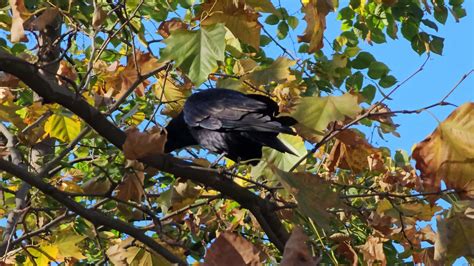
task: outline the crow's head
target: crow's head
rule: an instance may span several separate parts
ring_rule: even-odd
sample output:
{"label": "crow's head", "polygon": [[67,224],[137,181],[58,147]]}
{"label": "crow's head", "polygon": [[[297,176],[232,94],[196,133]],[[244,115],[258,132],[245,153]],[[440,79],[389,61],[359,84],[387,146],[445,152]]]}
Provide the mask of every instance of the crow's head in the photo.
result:
{"label": "crow's head", "polygon": [[165,153],[168,153],[178,149],[197,144],[197,143],[191,134],[187,125],[185,121],[183,111],[178,116],[172,119],[166,127],[167,133],[167,141],[165,144]]}

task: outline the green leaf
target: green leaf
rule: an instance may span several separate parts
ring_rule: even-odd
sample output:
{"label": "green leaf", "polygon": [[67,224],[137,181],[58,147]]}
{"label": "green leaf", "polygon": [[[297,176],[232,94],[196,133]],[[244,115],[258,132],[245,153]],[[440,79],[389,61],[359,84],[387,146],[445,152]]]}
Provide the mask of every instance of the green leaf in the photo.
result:
{"label": "green leaf", "polygon": [[308,216],[317,224],[321,227],[328,229],[331,219],[331,214],[327,211],[332,208],[344,208],[339,197],[339,193],[332,188],[331,183],[320,176],[307,173],[290,173],[282,171],[275,167],[272,167],[273,172],[278,179],[282,182],[285,189],[295,197],[298,203],[298,207],[304,215]]}
{"label": "green leaf", "polygon": [[346,47],[345,51],[344,52],[345,55],[349,57],[354,57],[360,50],[360,48],[356,46],[354,47]]}
{"label": "green leaf", "polygon": [[443,50],[444,46],[444,38],[439,37],[432,35],[431,34],[432,39],[429,46],[431,51],[437,54],[442,55]]}
{"label": "green leaf", "polygon": [[436,31],[438,31],[438,27],[435,22],[432,21],[428,19],[423,19],[422,22],[424,25],[435,30]]}
{"label": "green leaf", "polygon": [[373,61],[375,61],[375,59],[372,54],[371,54],[367,52],[362,52],[357,55],[357,57],[351,62],[351,66],[356,69],[363,69],[368,68]]}
{"label": "green leaf", "polygon": [[364,101],[368,103],[369,105],[372,102],[375,96],[376,92],[376,87],[370,84],[366,86],[365,86],[361,93],[364,97]]}
{"label": "green leaf", "polygon": [[265,19],[265,23],[269,24],[270,25],[274,25],[278,24],[279,20],[280,21],[279,17],[273,14],[271,14]]}
{"label": "green leaf", "polygon": [[411,41],[411,45],[413,49],[414,50],[419,54],[421,55],[422,54],[426,51],[426,45],[429,40],[429,37],[427,33],[421,32],[421,33],[415,36]]}
{"label": "green leaf", "polygon": [[434,16],[437,21],[443,24],[445,24],[448,16],[448,11],[446,7],[444,6],[438,6],[440,7],[435,7]]}
{"label": "green leaf", "polygon": [[305,134],[305,137],[311,138],[308,134],[314,137],[321,136],[331,122],[344,120],[346,117],[353,118],[361,111],[358,101],[357,96],[347,93],[341,96],[334,96],[320,97],[316,96],[312,97],[303,97],[297,105],[291,115],[299,122],[299,126],[301,126],[301,133]]}
{"label": "green leaf", "polygon": [[389,69],[384,63],[375,61],[370,64],[368,72],[368,76],[373,79],[379,79],[384,76],[388,74],[389,70]]}
{"label": "green leaf", "polygon": [[278,137],[281,142],[286,146],[290,148],[296,155],[291,154],[287,153],[283,153],[271,148],[265,147],[262,150],[262,159],[257,166],[252,167],[251,174],[254,177],[259,177],[265,175],[269,182],[277,181],[273,177],[269,168],[269,164],[276,167],[281,170],[288,171],[298,162],[301,157],[305,156],[307,152],[305,146],[303,139],[301,137],[284,134],[280,134]]}
{"label": "green leaf", "polygon": [[164,40],[166,47],[161,50],[161,61],[175,60],[176,66],[181,68],[186,72],[193,83],[197,86],[204,82],[210,73],[214,71],[217,67],[217,61],[224,61],[225,39],[226,30],[223,24],[218,23],[214,25],[206,27],[204,26],[200,29],[196,31],[182,30],[173,31],[169,37]]}
{"label": "green leaf", "polygon": [[260,46],[262,46],[262,47],[267,45],[271,42],[271,38],[269,38],[269,37],[265,35],[261,35],[260,38]]}
{"label": "green leaf", "polygon": [[384,33],[379,29],[377,28],[375,28],[371,30],[371,40],[374,42],[379,44],[384,43],[386,42],[386,38]]}
{"label": "green leaf", "polygon": [[391,75],[387,75],[387,76],[382,77],[379,82],[379,85],[384,88],[388,88],[394,85],[397,81],[397,79],[395,77]]}
{"label": "green leaf", "polygon": [[286,38],[287,34],[288,34],[289,28],[288,24],[284,21],[283,21],[278,24],[278,26],[277,37],[281,40],[285,38]]}
{"label": "green leaf", "polygon": [[418,34],[419,30],[419,24],[411,20],[405,21],[407,22],[402,23],[401,31],[403,36],[408,40],[411,41],[414,36]]}
{"label": "green leaf", "polygon": [[339,20],[352,20],[354,18],[355,14],[354,10],[353,10],[349,7],[345,7],[340,10],[338,15],[337,18]]}
{"label": "green leaf", "polygon": [[70,142],[80,133],[81,127],[81,123],[80,119],[76,119],[62,115],[54,114],[49,117],[44,126],[45,133],[49,134],[50,137],[56,138],[64,142]]}
{"label": "green leaf", "polygon": [[291,16],[287,18],[287,22],[289,26],[293,29],[296,29],[299,23],[299,22],[298,18],[294,16]]}
{"label": "green leaf", "polygon": [[362,87],[363,81],[363,74],[360,72],[358,71],[355,73],[346,80],[346,88],[348,91],[351,90],[360,91]]}
{"label": "green leaf", "polygon": [[268,84],[272,82],[278,82],[283,81],[288,78],[290,72],[289,68],[295,64],[295,61],[289,59],[285,57],[278,57],[270,66],[262,68],[260,67],[256,69],[252,72],[243,76],[242,79],[245,80],[249,80],[253,84],[257,86],[264,85]]}

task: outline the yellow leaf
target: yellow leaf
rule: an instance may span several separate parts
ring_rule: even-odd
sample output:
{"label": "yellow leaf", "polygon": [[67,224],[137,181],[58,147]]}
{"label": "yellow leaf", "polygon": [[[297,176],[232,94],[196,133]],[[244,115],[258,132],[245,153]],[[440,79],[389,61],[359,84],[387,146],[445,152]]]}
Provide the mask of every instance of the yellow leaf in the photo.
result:
{"label": "yellow leaf", "polygon": [[257,87],[261,85],[266,85],[272,82],[276,82],[279,83],[283,81],[287,80],[290,75],[290,70],[289,68],[295,64],[295,61],[289,59],[285,57],[278,57],[270,66],[266,67],[261,67],[255,68],[255,70],[247,74],[242,77],[243,80],[248,80]]}
{"label": "yellow leaf", "polygon": [[74,181],[62,180],[60,183],[58,188],[62,191],[73,193],[82,193],[84,192],[82,188],[75,182]]}
{"label": "yellow leaf", "polygon": [[70,142],[80,133],[81,127],[81,123],[80,119],[75,116],[69,117],[62,115],[54,114],[49,117],[44,126],[44,130],[46,134],[47,134],[51,137],[56,138],[64,142]]}
{"label": "yellow leaf", "polygon": [[240,40],[252,46],[258,51],[260,47],[260,37],[261,25],[258,21],[259,14],[253,10],[249,9],[245,9],[245,3],[237,3],[237,5],[231,0],[211,0],[201,5],[201,11],[196,18],[201,19],[201,25],[213,25],[219,23],[224,23],[227,28]]}
{"label": "yellow leaf", "polygon": [[13,123],[17,128],[22,129],[26,126],[26,125],[21,118],[16,112],[22,108],[16,104],[11,100],[9,100],[0,104],[0,120]]}
{"label": "yellow leaf", "polygon": [[156,97],[160,102],[164,103],[164,109],[161,110],[161,113],[172,117],[176,117],[182,109],[187,98],[191,93],[190,87],[185,86],[181,86],[175,83],[174,79],[167,77],[166,81],[163,75],[159,75],[158,81],[153,85],[153,91]]}
{"label": "yellow leaf", "polygon": [[87,258],[83,254],[80,247],[79,248],[78,244],[87,237],[83,235],[76,234],[70,225],[67,229],[56,233],[56,238],[54,243],[58,248],[59,254],[63,257],[72,257],[79,260]]}
{"label": "yellow leaf", "polygon": [[416,167],[420,170],[425,191],[439,191],[441,188],[441,180],[444,180],[448,189],[454,189],[459,191],[462,198],[474,199],[474,165],[473,161],[474,155],[474,102],[464,104],[453,111],[446,120],[441,123],[430,136],[415,146],[412,156],[416,161]]}
{"label": "yellow leaf", "polygon": [[[48,266],[57,259],[58,254],[59,250],[57,245],[51,245],[45,242],[43,242],[36,248],[27,248],[28,252],[34,257],[34,262],[30,260],[32,259],[28,255],[24,265],[31,266],[35,265],[38,266]],[[51,258],[55,260],[53,260],[49,259]]]}

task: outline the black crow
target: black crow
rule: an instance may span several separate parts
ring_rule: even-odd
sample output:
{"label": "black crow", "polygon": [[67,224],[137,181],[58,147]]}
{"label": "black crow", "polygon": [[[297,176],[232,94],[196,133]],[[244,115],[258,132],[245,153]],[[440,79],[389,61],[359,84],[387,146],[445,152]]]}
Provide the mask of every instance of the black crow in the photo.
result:
{"label": "black crow", "polygon": [[262,158],[262,146],[267,146],[282,152],[295,154],[276,137],[280,133],[295,135],[290,126],[296,124],[296,120],[287,116],[278,117],[278,104],[266,96],[253,94],[247,95],[237,91],[226,89],[207,89],[191,95],[185,103],[182,112],[167,125],[168,139],[165,145],[165,152],[168,153],[174,150],[188,146],[197,145],[219,154],[223,153],[229,158],[235,161],[243,161]]}

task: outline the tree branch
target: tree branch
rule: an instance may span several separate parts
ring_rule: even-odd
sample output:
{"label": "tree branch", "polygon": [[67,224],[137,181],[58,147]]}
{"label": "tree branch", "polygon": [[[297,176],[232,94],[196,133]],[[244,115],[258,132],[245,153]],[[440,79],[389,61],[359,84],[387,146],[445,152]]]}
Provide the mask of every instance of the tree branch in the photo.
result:
{"label": "tree branch", "polygon": [[[241,206],[250,210],[261,224],[268,224],[265,231],[277,248],[282,252],[285,244],[288,238],[288,233],[277,216],[274,212],[274,204],[258,196],[223,176],[218,170],[200,167],[188,162],[178,159],[166,154],[157,155],[152,158],[145,158],[140,161],[156,168],[160,170],[183,178],[190,179],[220,191],[224,195],[238,202]],[[65,107],[80,117],[94,129],[99,134],[121,150],[126,138],[125,133],[109,121],[105,116],[79,96],[54,82],[46,78],[39,73],[37,67],[19,58],[13,56],[0,49],[0,71],[4,71],[13,75],[20,79],[34,91],[49,101],[55,102]]]}
{"label": "tree branch", "polygon": [[186,263],[159,244],[154,240],[146,235],[136,228],[120,220],[109,217],[100,212],[92,209],[88,209],[70,198],[64,193],[56,188],[44,182],[36,176],[25,170],[11,163],[4,160],[0,160],[0,169],[9,173],[21,179],[25,182],[33,186],[62,204],[72,211],[88,220],[95,225],[102,225],[119,231],[129,235],[146,245],[154,251],[161,255],[169,261],[173,263],[177,263],[181,265],[186,265]]}

